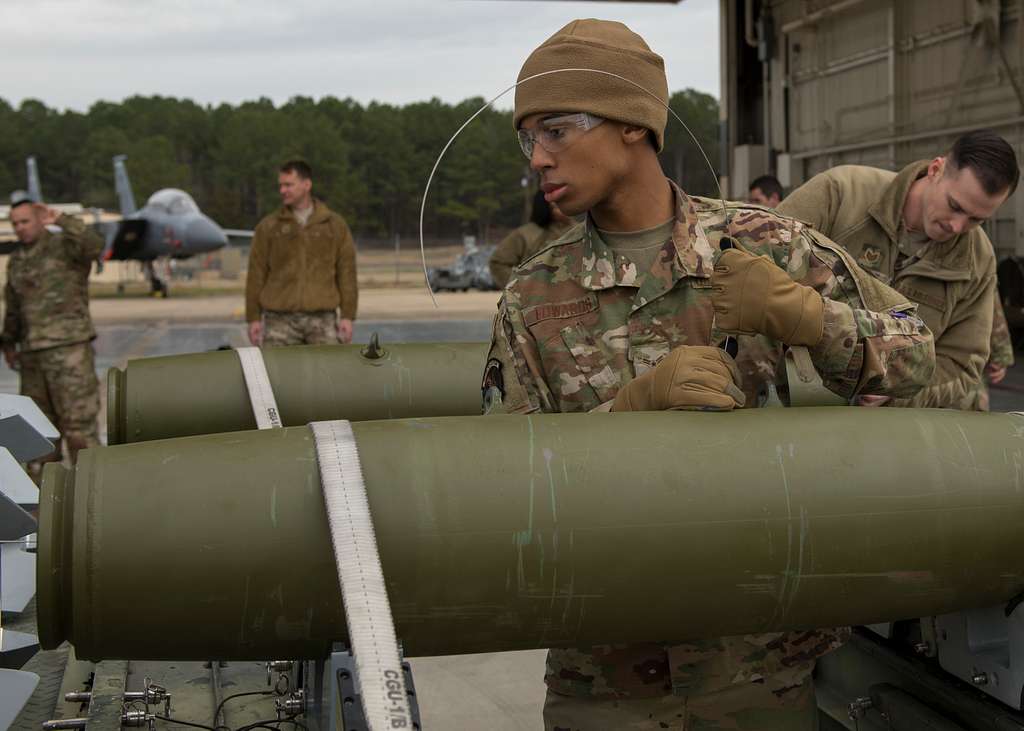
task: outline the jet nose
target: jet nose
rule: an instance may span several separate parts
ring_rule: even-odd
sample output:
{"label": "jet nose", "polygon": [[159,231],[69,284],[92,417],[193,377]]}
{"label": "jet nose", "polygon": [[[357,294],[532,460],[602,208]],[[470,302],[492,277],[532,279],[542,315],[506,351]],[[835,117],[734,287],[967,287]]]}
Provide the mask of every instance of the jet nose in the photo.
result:
{"label": "jet nose", "polygon": [[227,236],[220,227],[207,217],[203,216],[190,222],[186,229],[187,247],[194,251],[211,251],[227,245]]}

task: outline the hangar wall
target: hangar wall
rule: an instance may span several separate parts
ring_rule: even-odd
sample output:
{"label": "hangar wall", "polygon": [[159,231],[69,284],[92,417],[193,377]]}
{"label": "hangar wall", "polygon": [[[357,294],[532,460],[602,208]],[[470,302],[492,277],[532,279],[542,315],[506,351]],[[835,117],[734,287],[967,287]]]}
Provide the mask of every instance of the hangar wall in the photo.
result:
{"label": "hangar wall", "polygon": [[[775,173],[789,190],[828,167],[851,163],[897,169],[914,160],[941,154],[958,134],[978,127],[991,127],[1008,139],[1021,156],[1024,139],[1024,0],[721,0],[722,116],[725,186],[731,196],[743,198],[750,178],[765,171]],[[1024,255],[1024,191],[1019,190],[986,227],[1001,259],[1010,254]]]}

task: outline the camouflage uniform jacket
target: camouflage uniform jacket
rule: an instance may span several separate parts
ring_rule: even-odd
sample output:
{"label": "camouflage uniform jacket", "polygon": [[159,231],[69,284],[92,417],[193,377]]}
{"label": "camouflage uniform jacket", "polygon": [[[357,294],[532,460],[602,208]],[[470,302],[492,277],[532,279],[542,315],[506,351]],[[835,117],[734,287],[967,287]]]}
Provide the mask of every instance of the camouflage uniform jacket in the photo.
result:
{"label": "camouflage uniform jacket", "polygon": [[[988,363],[1007,368],[1011,367],[1015,361],[1012,340],[1001,301],[997,290],[994,297],[994,307],[989,359]],[[966,410],[990,411],[990,396],[988,383],[986,377],[982,377],[968,393],[965,406]]]}
{"label": "camouflage uniform jacket", "polygon": [[[743,248],[769,255],[797,281],[810,284],[827,297],[823,341],[810,352],[828,387],[844,395],[865,392],[911,395],[929,379],[934,362],[931,339],[906,299],[859,271],[840,249],[799,223],[759,207],[730,202],[727,225],[721,201],[688,197],[676,187],[677,221],[674,233],[648,273],[617,265],[614,253],[599,237],[591,221],[582,224],[520,266],[501,298],[483,384],[501,388],[505,410],[516,413],[589,411],[612,399],[620,387],[678,345],[706,345],[718,341],[711,301],[712,262],[727,231]],[[598,695],[631,698],[710,692],[730,684],[788,672],[798,684],[809,674],[813,659],[841,645],[845,630],[815,630],[625,647],[598,647],[550,651],[546,681],[553,690],[570,695]],[[863,310],[862,301],[873,303],[878,311]]]}
{"label": "camouflage uniform jacket", "polygon": [[931,242],[917,260],[895,271],[904,204],[912,183],[927,172],[927,160],[913,163],[897,173],[865,166],[843,165],[817,175],[786,198],[778,207],[780,213],[803,220],[845,248],[863,269],[870,271],[918,305],[920,315],[935,337],[936,365],[932,382],[913,399],[894,401],[893,406],[970,409],[989,353],[993,311],[992,299],[996,288],[995,257],[991,243],[981,228],[974,228],[946,242]]}
{"label": "camouflage uniform jacket", "polygon": [[1007,368],[1012,366],[1015,361],[1012,340],[1002,303],[997,289],[994,298],[993,322],[990,345],[989,363]]}
{"label": "camouflage uniform jacket", "polygon": [[44,229],[38,240],[30,245],[19,245],[9,257],[5,290],[5,308],[4,325],[0,340],[5,346],[18,345],[22,351],[34,351],[92,340],[96,336],[90,316],[88,297],[88,279],[92,264],[101,254],[104,242],[99,234],[74,217],[62,214],[56,223],[63,230],[55,233]]}

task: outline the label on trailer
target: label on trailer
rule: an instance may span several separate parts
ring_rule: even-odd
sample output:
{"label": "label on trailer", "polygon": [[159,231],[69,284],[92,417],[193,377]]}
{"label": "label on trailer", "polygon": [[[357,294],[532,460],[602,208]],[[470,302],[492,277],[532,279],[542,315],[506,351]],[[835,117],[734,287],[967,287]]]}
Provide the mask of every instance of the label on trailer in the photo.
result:
{"label": "label on trailer", "polygon": [[370,731],[412,728],[412,715],[381,565],[356,443],[350,422],[338,420],[310,423],[314,436],[332,543],[339,577],[351,648],[356,663],[357,681]]}
{"label": "label on trailer", "polygon": [[258,429],[279,428],[283,427],[279,412],[264,361],[261,349],[257,347],[244,347],[236,349],[242,368],[251,404]]}

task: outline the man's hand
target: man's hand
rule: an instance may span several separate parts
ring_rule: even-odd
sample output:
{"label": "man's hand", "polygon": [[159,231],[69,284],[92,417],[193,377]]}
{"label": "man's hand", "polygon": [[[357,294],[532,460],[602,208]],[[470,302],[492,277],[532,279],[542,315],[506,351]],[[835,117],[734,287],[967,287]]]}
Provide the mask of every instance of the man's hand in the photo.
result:
{"label": "man's hand", "polygon": [[611,411],[703,410],[726,411],[745,405],[745,397],[739,386],[742,378],[732,357],[719,348],[707,346],[679,346],[673,350],[657,365],[623,386],[615,397]]}
{"label": "man's hand", "polygon": [[1007,371],[1007,367],[991,363],[985,365],[985,374],[991,384],[999,384],[1004,378]]}
{"label": "man's hand", "polygon": [[3,353],[4,359],[10,369],[16,371],[20,370],[20,356],[16,348],[9,346],[3,348]]}
{"label": "man's hand", "polygon": [[712,302],[715,310],[717,327],[726,332],[746,334],[761,334],[789,345],[815,346],[823,336],[824,304],[822,297],[812,288],[795,282],[769,258],[754,255],[743,250],[733,248],[723,252],[714,266]]}
{"label": "man's hand", "polygon": [[42,203],[34,203],[33,208],[42,224],[45,226],[54,225],[61,214],[59,211]]}
{"label": "man's hand", "polygon": [[261,321],[257,320],[258,321],[253,321],[248,324],[248,335],[250,343],[254,346],[258,347],[262,345],[263,339],[263,327]]}
{"label": "man's hand", "polygon": [[352,320],[345,318],[340,318],[337,323],[337,336],[340,343],[347,344],[351,342],[353,333],[353,324]]}
{"label": "man's hand", "polygon": [[868,394],[859,396],[857,400],[857,405],[867,407],[881,407],[891,400],[891,397],[883,395],[878,395]]}

